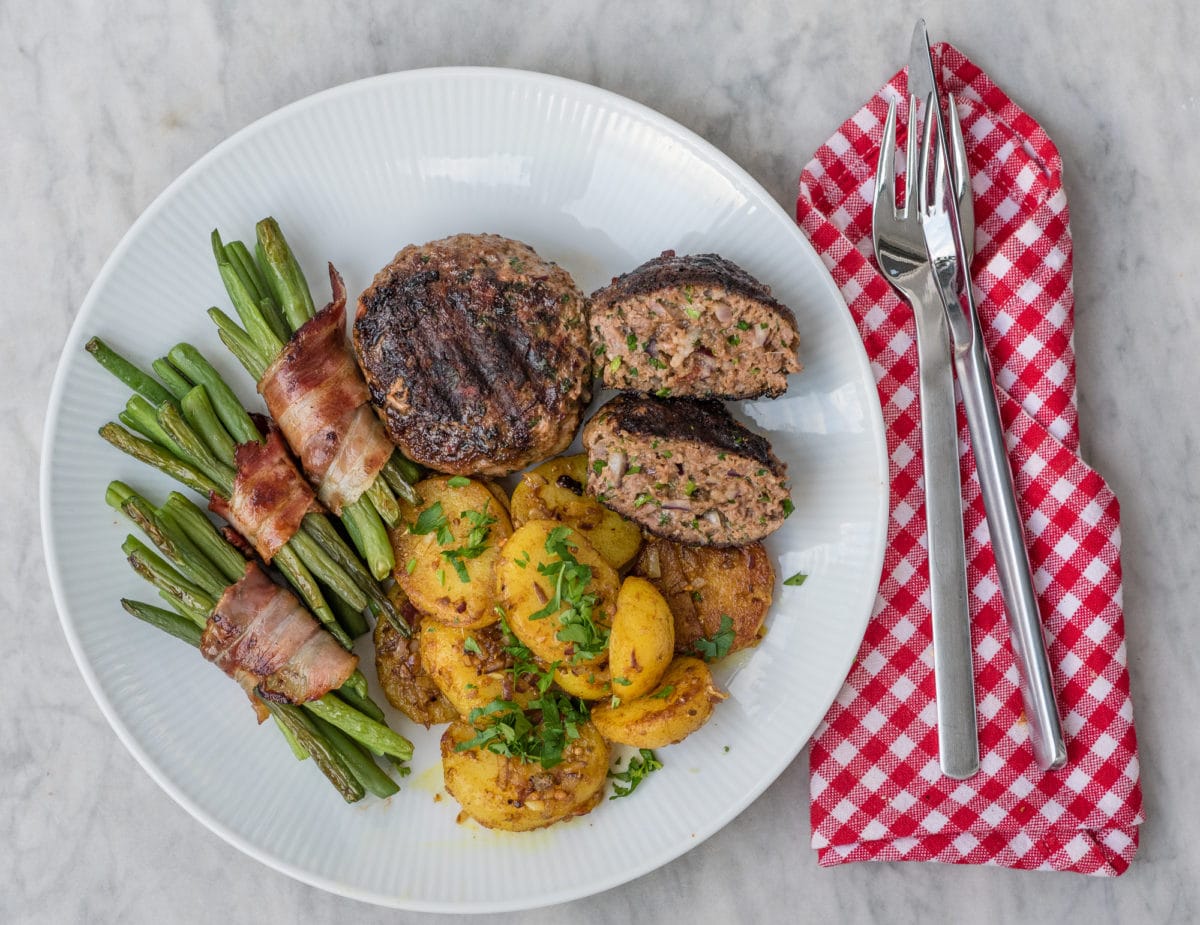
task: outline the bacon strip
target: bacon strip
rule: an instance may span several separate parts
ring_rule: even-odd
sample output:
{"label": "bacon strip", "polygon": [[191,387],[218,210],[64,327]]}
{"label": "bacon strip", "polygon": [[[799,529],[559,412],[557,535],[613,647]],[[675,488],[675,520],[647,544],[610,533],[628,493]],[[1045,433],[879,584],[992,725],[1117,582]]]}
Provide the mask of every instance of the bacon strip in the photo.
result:
{"label": "bacon strip", "polygon": [[265,443],[249,442],[237,445],[235,453],[236,476],[231,496],[228,501],[215,494],[210,496],[209,509],[227,521],[250,542],[265,562],[270,563],[274,556],[298,530],[306,513],[317,509],[313,491],[300,474],[290,456],[277,427],[267,424]]}
{"label": "bacon strip", "polygon": [[[248,561],[244,577],[226,589],[209,618],[201,637],[200,648],[203,656],[236,680],[254,701],[255,696],[276,702],[296,704],[317,699],[342,686],[356,670],[358,658],[344,649],[320,625],[291,592],[276,585],[256,563]],[[265,712],[257,705],[261,723]]]}
{"label": "bacon strip", "polygon": [[346,294],[342,279],[331,263],[329,269],[333,301],[299,328],[260,380],[259,390],[293,450],[299,455],[305,473],[316,487],[319,499],[337,514],[360,497],[372,483],[390,457],[394,447],[369,405],[369,391],[347,342],[345,327]]}

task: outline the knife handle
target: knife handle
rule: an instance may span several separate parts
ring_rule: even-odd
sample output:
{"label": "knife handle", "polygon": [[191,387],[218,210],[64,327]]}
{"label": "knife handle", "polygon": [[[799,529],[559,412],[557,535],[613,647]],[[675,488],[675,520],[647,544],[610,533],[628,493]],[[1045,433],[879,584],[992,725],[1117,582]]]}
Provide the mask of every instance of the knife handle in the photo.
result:
{"label": "knife handle", "polygon": [[1041,770],[1059,769],[1065,764],[1067,755],[1024,535],[1023,522],[1018,509],[989,360],[970,292],[966,294],[974,335],[966,349],[955,349],[954,355],[994,553],[1002,596],[1007,610],[1012,644],[1019,670],[1021,691],[1036,763]]}
{"label": "knife handle", "polygon": [[914,299],[918,351],[921,422],[935,683],[939,764],[944,774],[957,780],[971,777],[979,768],[979,755],[969,603],[967,584],[956,403],[948,325],[945,311],[936,290],[931,285],[921,298]]}

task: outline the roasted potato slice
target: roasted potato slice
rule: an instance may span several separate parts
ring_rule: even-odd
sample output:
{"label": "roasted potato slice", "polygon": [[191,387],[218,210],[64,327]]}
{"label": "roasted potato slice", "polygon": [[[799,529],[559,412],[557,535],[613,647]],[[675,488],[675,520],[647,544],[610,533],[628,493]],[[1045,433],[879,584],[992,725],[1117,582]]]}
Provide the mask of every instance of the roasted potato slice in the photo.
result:
{"label": "roasted potato slice", "polygon": [[484,484],[497,500],[511,519],[511,500],[507,491],[502,483],[494,479],[486,478],[479,480]]}
{"label": "roasted potato slice", "polygon": [[579,737],[564,746],[563,762],[546,770],[538,762],[528,763],[481,748],[459,751],[457,747],[473,738],[478,730],[469,723],[457,720],[447,728],[441,739],[441,751],[446,791],[459,802],[467,815],[486,827],[511,831],[525,831],[545,827],[568,817],[585,814],[595,807],[602,797],[610,760],[609,746],[590,722],[579,726]]}
{"label": "roasted potato slice", "polygon": [[[496,568],[499,598],[512,631],[545,664],[598,664],[608,655],[602,637],[611,624],[619,587],[618,575],[575,528],[550,520],[532,520],[519,527],[502,546]],[[577,587],[580,570],[577,565],[591,570],[585,587]],[[592,606],[570,606],[570,595],[573,590],[578,603],[588,603]],[[570,578],[560,570],[564,565],[570,572]],[[557,599],[561,604],[555,609],[549,609]],[[573,565],[562,553],[575,560]],[[564,592],[559,598],[556,589]]]}
{"label": "roasted potato slice", "polygon": [[591,710],[592,721],[605,739],[611,742],[642,748],[656,748],[678,742],[697,730],[708,720],[715,704],[726,698],[727,694],[717,689],[708,666],[698,658],[683,656],[676,658],[664,674],[656,691],[650,695],[636,700],[622,701],[619,706],[603,704]]}
{"label": "roasted potato slice", "polygon": [[379,618],[374,629],[375,664],[380,684],[389,703],[412,720],[425,726],[450,722],[458,717],[458,711],[444,695],[439,686],[427,671],[419,649],[420,616],[409,603],[405,602],[398,607],[409,625],[414,628],[414,636],[407,638],[400,634],[387,619]]}
{"label": "roasted potato slice", "polygon": [[671,662],[674,646],[674,621],[666,600],[650,581],[637,577],[629,577],[623,582],[618,596],[609,645],[609,667],[612,680],[612,693],[623,701],[640,698],[654,689]]}
{"label": "roasted potato slice", "polygon": [[523,706],[537,694],[535,679],[525,676],[514,680],[512,672],[513,658],[505,651],[503,633],[499,623],[475,629],[450,627],[425,617],[414,633],[422,662],[428,674],[459,716],[467,719],[473,709],[485,707],[496,699],[511,700]]}
{"label": "roasted potato slice", "polygon": [[417,507],[401,501],[402,525],[390,533],[396,557],[395,579],[418,610],[450,626],[473,628],[496,622],[494,572],[500,547],[512,533],[510,518],[492,491],[481,481],[441,476],[422,480],[415,488],[423,502]]}
{"label": "roasted potato slice", "polygon": [[723,615],[731,619],[735,635],[729,653],[754,645],[761,639],[763,622],[772,602],[775,576],[770,560],[762,544],[728,548],[686,546],[669,540],[648,538],[633,568],[633,574],[647,578],[662,594],[670,608],[675,624],[674,642],[676,653],[695,654],[695,641],[703,637],[712,638],[719,632]]}
{"label": "roasted potato slice", "polygon": [[587,483],[587,455],[580,454],[556,458],[543,463],[524,475],[512,494],[511,515],[515,528],[533,519],[552,519],[575,527],[614,569],[621,569],[636,555],[641,544],[641,528],[606,508],[583,490]]}
{"label": "roasted potato slice", "polygon": [[608,665],[600,665],[561,665],[554,670],[554,681],[566,693],[584,700],[600,700],[612,695]]}

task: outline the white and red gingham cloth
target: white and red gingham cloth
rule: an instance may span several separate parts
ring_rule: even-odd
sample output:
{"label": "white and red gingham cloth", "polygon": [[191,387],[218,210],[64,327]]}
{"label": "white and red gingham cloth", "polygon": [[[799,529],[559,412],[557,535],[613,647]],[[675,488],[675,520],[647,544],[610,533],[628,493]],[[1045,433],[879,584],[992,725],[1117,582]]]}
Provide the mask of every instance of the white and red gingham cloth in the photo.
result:
{"label": "white and red gingham cloth", "polygon": [[938,769],[915,335],[912,314],[876,269],[870,237],[872,198],[880,137],[889,98],[902,102],[899,145],[905,142],[907,75],[899,72],[819,150],[801,174],[796,216],[838,284],[861,333],[878,384],[890,453],[891,500],[886,553],[879,594],[861,649],[842,690],[813,737],[810,774],[812,841],[822,867],[858,860],[931,861],[1120,875],[1133,859],[1143,814],[1123,627],[1118,501],[1102,479],[1079,458],[1073,343],[1072,245],[1060,155],[1044,131],[954,47],[942,43],[933,49],[940,87],[957,96],[973,178],[977,251],[973,272],[978,307],[992,359],[1067,741],[1068,763],[1060,772],[1042,773],[1034,763],[975,467],[960,409],[959,434],[982,770],[965,782],[947,778]]}

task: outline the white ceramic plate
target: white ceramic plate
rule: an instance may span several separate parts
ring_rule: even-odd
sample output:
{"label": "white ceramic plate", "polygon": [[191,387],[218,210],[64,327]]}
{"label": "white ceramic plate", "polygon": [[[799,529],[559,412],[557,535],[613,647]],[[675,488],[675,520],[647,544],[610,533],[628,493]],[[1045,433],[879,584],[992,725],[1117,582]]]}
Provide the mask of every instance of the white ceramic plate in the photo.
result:
{"label": "white ceramic plate", "polygon": [[[726,824],[768,786],[804,746],[845,677],[869,616],[883,555],[887,473],[880,407],[865,355],[839,294],[817,256],[785,212],[743,170],[697,136],[647,108],[593,87],[534,73],[485,69],[438,69],[389,75],[344,86],[288,106],[231,137],[182,175],[138,219],[95,280],[68,339],[50,400],[42,474],[42,518],[50,578],[68,641],[88,685],[119,737],[158,783],[197,818],[242,851],[305,882],[366,901],[419,910],[495,911],[551,904],[614,887],[677,857]],[[157,500],[174,484],[109,448],[95,433],[122,408],[128,391],[93,363],[81,346],[94,333],[144,365],[181,339],[196,343],[253,398],[251,383],[220,346],[203,309],[227,303],[207,243],[214,226],[229,238],[252,237],[254,221],[269,213],[279,218],[321,301],[326,298],[323,261],[333,260],[356,293],[400,246],[460,232],[496,232],[525,241],[568,269],[586,292],[668,248],[684,252],[720,252],[768,283],[798,317],[805,366],[782,399],[744,404],[740,412],[768,435],[793,476],[796,512],[767,544],[781,579],[801,570],[811,577],[799,588],[778,587],[764,643],[718,673],[731,695],[701,732],[659,754],[666,765],[631,798],[603,803],[589,816],[536,833],[509,835],[455,822],[459,807],[441,792],[437,735],[393,719],[415,742],[414,772],[394,799],[347,806],[313,767],[296,763],[276,731],[257,727],[241,691],[190,649],[125,615],[117,601],[123,596],[155,601],[154,593],[124,566],[119,546],[128,529],[102,502],[106,482],[121,477]]]}

